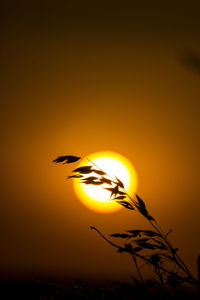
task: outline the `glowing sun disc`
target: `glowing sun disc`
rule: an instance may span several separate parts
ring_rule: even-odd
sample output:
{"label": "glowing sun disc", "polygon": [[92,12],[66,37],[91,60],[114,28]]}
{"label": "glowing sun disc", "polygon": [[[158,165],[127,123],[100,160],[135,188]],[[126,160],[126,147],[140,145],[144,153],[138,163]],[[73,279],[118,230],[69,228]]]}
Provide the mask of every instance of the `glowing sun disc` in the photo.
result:
{"label": "glowing sun disc", "polygon": [[[138,181],[136,172],[134,168],[130,162],[126,158],[121,155],[114,152],[106,151],[91,154],[87,156],[91,161],[114,179],[115,179],[115,176],[121,180],[124,184],[126,190],[131,196],[136,190]],[[75,193],[83,204],[88,208],[96,212],[103,213],[111,213],[119,210],[123,207],[110,199],[110,192],[103,187],[111,187],[105,184],[99,186],[95,185],[89,185],[83,184],[80,180],[74,179],[74,185]],[[93,165],[85,158],[77,167],[89,165]],[[95,176],[90,174],[87,176]],[[97,168],[94,165],[93,168]]]}

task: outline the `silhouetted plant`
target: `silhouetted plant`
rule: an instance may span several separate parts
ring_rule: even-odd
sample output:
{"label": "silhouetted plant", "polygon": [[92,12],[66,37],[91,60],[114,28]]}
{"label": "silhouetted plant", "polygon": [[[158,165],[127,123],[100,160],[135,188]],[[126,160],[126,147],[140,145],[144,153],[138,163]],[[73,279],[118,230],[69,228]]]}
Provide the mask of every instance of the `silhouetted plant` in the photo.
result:
{"label": "silhouetted plant", "polygon": [[[155,218],[149,213],[143,200],[136,193],[133,198],[127,192],[122,181],[116,177],[112,177],[87,158],[88,163],[84,166],[77,168],[71,172],[76,173],[66,178],[68,179],[73,178],[79,180],[84,184],[90,185],[102,185],[102,188],[110,191],[110,200],[114,201],[120,205],[130,210],[137,212],[145,218],[148,223],[152,226],[153,230],[143,230],[139,229],[129,230],[123,233],[114,233],[109,236],[115,239],[125,240],[124,245],[122,246],[104,236],[98,229],[92,226],[90,228],[98,233],[107,243],[116,248],[119,253],[126,253],[130,254],[135,264],[139,279],[135,278],[131,273],[130,277],[134,280],[135,283],[143,283],[144,282],[141,271],[141,262],[148,265],[152,266],[153,270],[157,277],[156,283],[164,287],[167,286],[175,287],[183,285],[185,283],[193,284],[199,288],[200,284],[200,281],[194,277],[178,253],[178,248],[174,247],[167,236],[172,232],[172,228],[169,232],[164,233]],[[55,159],[53,162],[58,163],[72,163],[78,161],[81,157],[71,156],[61,156]],[[200,258],[198,258],[198,274],[200,274]]]}

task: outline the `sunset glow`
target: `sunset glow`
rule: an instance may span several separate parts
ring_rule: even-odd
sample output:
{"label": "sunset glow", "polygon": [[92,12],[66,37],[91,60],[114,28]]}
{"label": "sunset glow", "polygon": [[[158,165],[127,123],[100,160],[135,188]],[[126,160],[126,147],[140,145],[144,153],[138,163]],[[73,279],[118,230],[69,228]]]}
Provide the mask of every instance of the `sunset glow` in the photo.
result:
{"label": "sunset glow", "polygon": [[[115,176],[121,180],[124,184],[126,190],[129,194],[133,194],[136,190],[138,181],[136,172],[134,168],[130,162],[123,156],[113,152],[99,152],[89,155],[88,157],[93,163],[105,172],[111,177],[115,180]],[[105,189],[105,187],[109,187],[105,184],[98,186],[91,185],[87,185],[76,179],[74,182],[75,193],[83,204],[90,209],[97,212],[104,213],[111,213],[119,210],[123,207],[121,206],[110,199],[110,192]],[[88,165],[91,165],[90,161],[84,160],[79,166],[85,165],[85,162],[88,162]]]}

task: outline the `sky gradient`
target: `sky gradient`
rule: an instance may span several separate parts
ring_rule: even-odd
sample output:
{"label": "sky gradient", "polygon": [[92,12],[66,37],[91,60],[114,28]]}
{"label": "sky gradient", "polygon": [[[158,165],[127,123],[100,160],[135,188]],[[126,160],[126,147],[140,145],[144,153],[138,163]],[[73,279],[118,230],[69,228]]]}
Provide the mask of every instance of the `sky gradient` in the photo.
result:
{"label": "sky gradient", "polygon": [[125,209],[113,214],[99,214],[85,208],[76,197],[71,183],[65,180],[66,175],[70,174],[71,166],[52,165],[52,160],[61,155],[69,155],[86,156],[91,153],[105,150],[117,152],[130,160],[136,169],[138,176],[138,193],[145,201],[150,211],[160,223],[164,230],[174,229],[171,238],[179,249],[181,255],[196,274],[196,261],[200,248],[199,232],[200,222],[199,158],[200,146],[199,126],[200,94],[200,32],[199,5],[196,0],[187,5],[177,1],[167,5],[146,1],[140,4],[133,1],[115,1],[103,2],[71,1],[54,3],[43,1],[3,1],[1,62],[3,66],[1,70],[2,93],[1,100],[1,138],[2,142],[0,222],[0,232],[1,246],[0,251],[1,277],[26,275],[37,276],[42,274],[64,276],[75,278],[128,279],[128,274],[133,268],[129,257],[117,253],[88,228],[93,225],[106,234],[132,229],[149,227],[141,217]]}

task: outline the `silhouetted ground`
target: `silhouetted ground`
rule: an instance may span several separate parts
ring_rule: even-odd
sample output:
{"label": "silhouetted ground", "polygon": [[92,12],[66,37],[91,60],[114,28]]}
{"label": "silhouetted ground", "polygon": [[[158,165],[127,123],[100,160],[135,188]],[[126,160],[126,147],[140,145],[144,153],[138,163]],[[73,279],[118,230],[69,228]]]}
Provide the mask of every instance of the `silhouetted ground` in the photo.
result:
{"label": "silhouetted ground", "polygon": [[143,285],[135,285],[115,283],[111,282],[101,286],[93,284],[83,283],[81,281],[77,280],[72,283],[62,284],[64,283],[52,283],[38,282],[33,280],[28,282],[23,281],[15,282],[2,282],[0,285],[0,299],[24,299],[31,300],[35,299],[44,300],[80,299],[83,300],[89,299],[96,300],[110,300],[114,299],[116,300],[120,299],[124,300],[129,299],[146,299],[150,300],[161,299],[200,299],[200,293],[187,288],[188,289],[180,289],[176,288],[166,291],[154,285],[153,281],[148,281]]}

